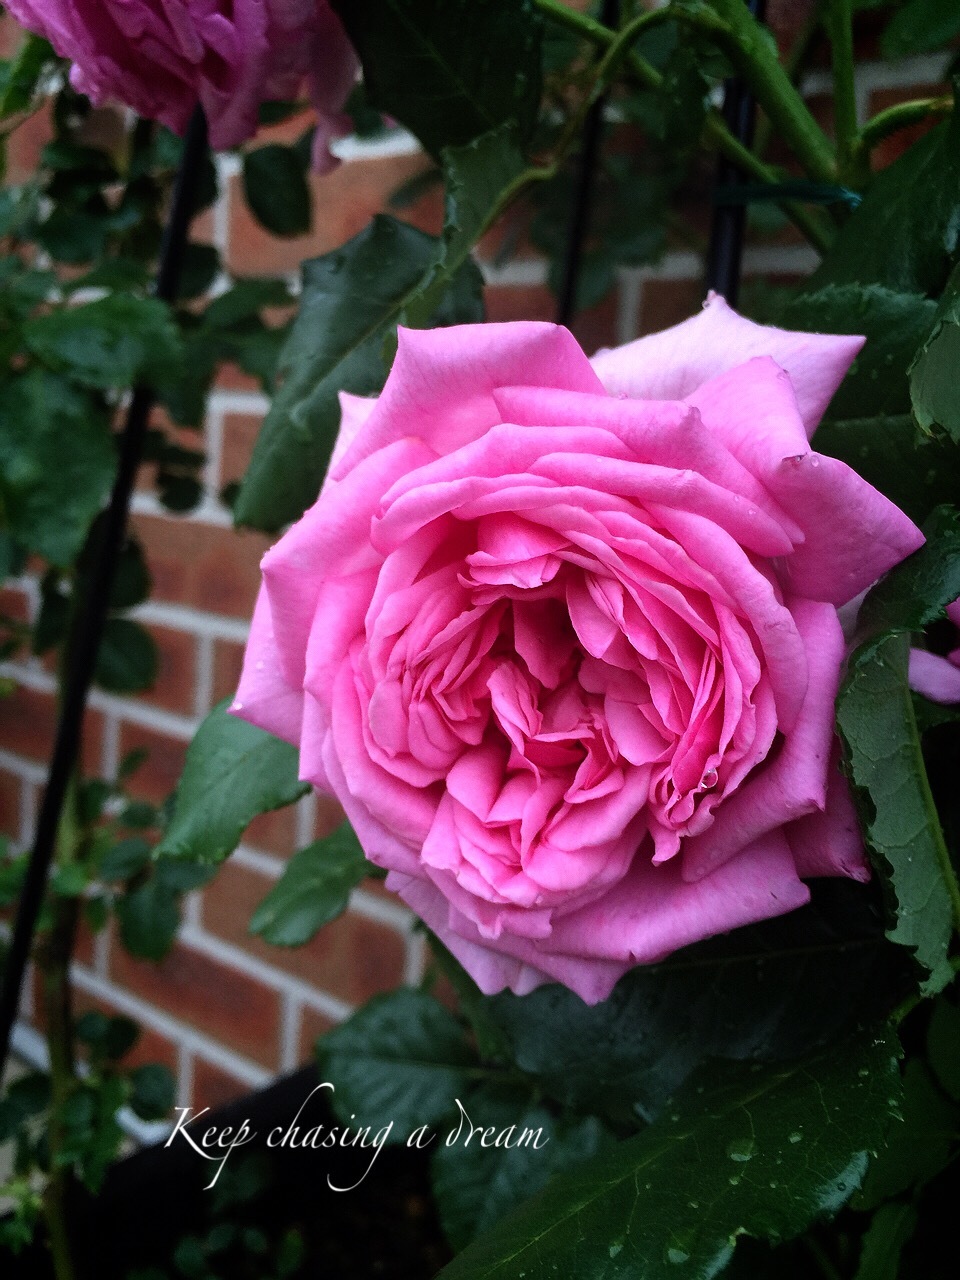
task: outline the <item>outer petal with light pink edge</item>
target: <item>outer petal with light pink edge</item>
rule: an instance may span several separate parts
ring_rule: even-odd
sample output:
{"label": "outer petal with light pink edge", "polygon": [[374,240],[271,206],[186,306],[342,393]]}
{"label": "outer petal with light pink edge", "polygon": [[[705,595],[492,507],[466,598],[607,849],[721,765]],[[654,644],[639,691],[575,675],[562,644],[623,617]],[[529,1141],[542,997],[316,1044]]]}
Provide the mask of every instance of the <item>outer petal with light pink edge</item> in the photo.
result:
{"label": "outer petal with light pink edge", "polygon": [[598,351],[591,363],[608,391],[643,399],[684,399],[707,380],[759,355],[771,356],[787,373],[793,384],[806,434],[811,435],[865,339],[860,337],[799,333],[756,324],[733,311],[720,296],[712,293],[702,311],[680,324],[615,349]]}
{"label": "outer petal with light pink edge", "polygon": [[420,438],[439,454],[446,454],[479,437],[501,419],[492,393],[505,385],[532,385],[603,394],[603,387],[578,343],[565,328],[540,322],[509,323],[457,326],[427,331],[398,329],[398,352],[385,388],[368,420],[331,474],[337,481],[367,456],[404,437]]}
{"label": "outer petal with light pink edge", "polygon": [[303,717],[304,697],[302,690],[288,683],[281,668],[267,592],[261,587],[256,604],[244,656],[243,667],[234,705],[229,710],[281,739],[295,745],[299,743]]}
{"label": "outer petal with light pink edge", "polygon": [[960,667],[956,666],[947,658],[920,649],[911,649],[909,660],[909,684],[912,689],[934,702],[944,705],[960,702]]}
{"label": "outer petal with light pink edge", "polygon": [[709,380],[688,397],[688,402],[699,410],[705,424],[762,483],[803,532],[803,540],[786,562],[790,585],[798,595],[842,606],[925,541],[921,532],[905,514],[843,462],[812,452],[805,438],[793,384],[771,358],[755,358]]}
{"label": "outer petal with light pink edge", "polygon": [[798,874],[804,877],[827,876],[842,876],[865,882],[871,877],[855,808],[848,784],[840,769],[840,745],[835,741],[827,774],[827,801],[823,811],[812,813],[785,827],[784,831],[792,850]]}

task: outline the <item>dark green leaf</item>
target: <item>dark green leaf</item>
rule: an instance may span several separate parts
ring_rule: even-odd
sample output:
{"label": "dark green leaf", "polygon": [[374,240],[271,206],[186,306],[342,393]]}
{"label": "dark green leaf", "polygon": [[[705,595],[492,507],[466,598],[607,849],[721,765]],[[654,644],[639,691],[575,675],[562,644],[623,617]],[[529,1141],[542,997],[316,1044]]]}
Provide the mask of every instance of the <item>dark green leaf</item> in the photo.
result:
{"label": "dark green leaf", "polygon": [[845,223],[823,262],[811,278],[808,286],[812,291],[828,285],[880,283],[895,291],[939,296],[945,284],[960,235],[960,113],[955,112],[874,178],[859,209]]}
{"label": "dark green leaf", "polygon": [[833,419],[878,417],[910,413],[910,398],[905,375],[923,338],[928,334],[937,304],[920,294],[898,292],[879,285],[830,285],[811,292],[803,291],[789,302],[778,320],[786,328],[809,332],[863,334],[868,340],[829,406],[826,417]]}
{"label": "dark green leaf", "polygon": [[814,1058],[756,1070],[710,1067],[675,1099],[667,1114],[643,1134],[551,1181],[542,1193],[519,1208],[496,1229],[477,1240],[440,1273],[444,1280],[554,1280],[558,1274],[584,1280],[682,1280],[715,1276],[730,1259],[739,1234],[778,1240],[798,1235],[818,1216],[837,1211],[863,1176],[869,1153],[881,1145],[900,1091],[894,1043],[890,1036],[863,1034]]}
{"label": "dark green leaf", "polygon": [[465,1096],[468,1080],[466,1070],[474,1062],[462,1028],[446,1009],[425,992],[405,989],[373,998],[341,1026],[321,1037],[316,1047],[321,1077],[335,1086],[332,1102],[340,1116],[357,1115],[376,1129],[393,1120],[390,1142],[404,1141],[418,1126],[436,1126],[456,1111],[456,1096]]}
{"label": "dark green leaf", "polygon": [[861,418],[822,422],[814,437],[816,447],[820,452],[843,460],[919,524],[937,505],[956,501],[960,488],[960,450],[949,440],[923,438],[909,415],[887,418]]}
{"label": "dark green leaf", "polygon": [[454,1250],[460,1250],[482,1232],[495,1226],[514,1206],[541,1190],[551,1177],[598,1153],[611,1140],[595,1116],[564,1122],[523,1094],[484,1087],[468,1094],[453,1118],[437,1133],[431,1165],[432,1184],[443,1229]]}
{"label": "dark green leaf", "polygon": [[370,868],[352,828],[345,822],[331,835],[297,852],[287,866],[280,880],[255,911],[250,923],[250,931],[261,936],[272,945],[297,947],[307,943],[320,928],[341,914],[348,905],[350,892],[367,874]]}
{"label": "dark green leaf", "polygon": [[296,748],[229,713],[226,699],[215,707],[205,719],[189,747],[171,818],[157,854],[209,863],[220,861],[234,850],[246,826],[257,815],[295,802],[310,789],[297,778],[298,760]]}
{"label": "dark green leaf", "polygon": [[909,634],[897,635],[866,643],[855,654],[837,703],[838,724],[847,747],[851,777],[867,798],[865,817],[867,839],[885,881],[889,883],[896,898],[896,926],[887,934],[892,941],[913,949],[916,960],[928,973],[922,989],[929,994],[940,990],[954,976],[947,957],[954,921],[956,883],[927,778],[907,680]]}
{"label": "dark green leaf", "polygon": [[874,636],[887,631],[920,631],[943,614],[944,608],[960,595],[960,515],[954,508],[939,508],[924,525],[925,544],[888,574],[871,592],[862,605],[858,618],[858,628],[861,635]]}
{"label": "dark green leaf", "polygon": [[[546,985],[521,998],[507,993],[480,1001],[482,1013],[508,1040],[505,1058],[533,1077],[544,1091],[566,1106],[607,1116],[621,1124],[656,1118],[667,1099],[707,1058],[773,1062],[798,1057],[848,1033],[862,1018],[884,1014],[904,987],[903,953],[886,943],[869,888],[847,882],[815,881],[810,906],[679,951],[659,965],[636,967],[623,977],[607,1000],[591,1007],[561,985]],[[469,1004],[464,1012],[474,1021]]]}
{"label": "dark green leaf", "polygon": [[303,165],[293,147],[277,144],[268,144],[246,152],[243,163],[243,181],[246,200],[256,219],[271,233],[278,236],[296,236],[308,233],[311,225],[311,198]]}
{"label": "dark green leaf", "polygon": [[910,1059],[904,1070],[902,1115],[890,1129],[886,1146],[873,1160],[855,1204],[857,1208],[871,1209],[915,1186],[922,1186],[940,1171],[949,1160],[960,1119],[960,1108],[942,1095],[924,1063],[918,1059]]}
{"label": "dark green leaf", "polygon": [[194,299],[204,294],[216,280],[220,270],[220,257],[216,246],[189,241],[185,249],[185,256],[178,294],[180,300]]}
{"label": "dark green leaf", "polygon": [[508,121],[515,121],[525,142],[532,132],[540,99],[541,61],[541,25],[533,0],[501,0],[496,4],[479,4],[474,0],[334,0],[334,5],[363,62],[365,88],[372,106],[405,124],[435,157],[447,146],[460,146]]}
{"label": "dark green leaf", "polygon": [[146,600],[150,594],[151,578],[142,547],[135,537],[129,537],[125,543],[117,563],[116,574],[111,591],[110,602],[111,608],[116,610],[132,608]]}
{"label": "dark green leaf", "polygon": [[421,289],[405,308],[405,321],[416,327],[426,327],[458,272],[462,270],[473,246],[482,234],[505,192],[509,191],[526,167],[518,145],[515,125],[509,123],[461,147],[446,149],[442,155],[446,186],[444,227],[436,262],[428,273]]}
{"label": "dark green leaf", "polygon": [[211,301],[204,313],[205,327],[226,329],[257,316],[266,308],[287,306],[293,301],[285,281],[270,279],[249,279],[235,282],[229,290]]}
{"label": "dark green leaf", "polygon": [[[263,425],[234,510],[238,523],[273,531],[298,518],[316,500],[339,427],[339,390],[365,396],[379,391],[385,379],[382,350],[437,254],[437,240],[382,215],[340,250],[305,263],[301,308],[280,359],[281,385]],[[479,318],[479,300],[473,297],[458,319],[465,321]]]}
{"label": "dark green leaf", "polygon": [[69,595],[61,589],[61,575],[55,571],[50,571],[41,579],[40,594],[40,609],[32,632],[31,647],[34,654],[43,655],[60,644],[66,636],[70,618],[71,608]]}
{"label": "dark green leaf", "polygon": [[101,861],[98,870],[99,877],[106,881],[121,881],[130,879],[148,866],[151,855],[151,847],[147,841],[136,837],[131,837],[120,842],[108,849]]}
{"label": "dark green leaf", "polygon": [[21,544],[61,567],[73,561],[112,483],[116,464],[109,417],[98,403],[60,376],[39,368],[6,381],[0,394],[0,490],[11,532]]}
{"label": "dark green leaf", "polygon": [[958,392],[957,371],[960,366],[960,266],[954,271],[937,308],[930,332],[917,354],[910,370],[910,392],[914,417],[923,431],[930,432],[935,427],[943,428],[955,442],[960,443],[960,396]]}
{"label": "dark green leaf", "polygon": [[24,342],[35,355],[55,370],[66,373],[72,380],[95,389],[129,388],[141,379],[149,380],[174,370],[180,357],[180,338],[166,306],[159,301],[118,293],[96,301],[38,316],[26,323],[23,329]]}
{"label": "dark green leaf", "polygon": [[96,684],[110,692],[126,694],[139,692],[150,687],[156,679],[159,661],[157,648],[152,636],[139,624],[127,619],[113,617],[106,620],[97,659],[95,676]]}
{"label": "dark green leaf", "polygon": [[895,14],[881,36],[880,47],[884,58],[891,59],[931,52],[951,42],[960,32],[960,9],[953,0],[908,0]]}
{"label": "dark green leaf", "polygon": [[955,1101],[960,1102],[960,1010],[942,995],[934,1004],[928,1029],[927,1048],[931,1068],[940,1085]]}
{"label": "dark green leaf", "polygon": [[119,898],[114,906],[119,924],[121,941],[126,950],[136,957],[157,961],[162,960],[172,946],[180,920],[180,910],[177,896],[158,876],[151,876],[146,882]]}
{"label": "dark green leaf", "polygon": [[163,1120],[168,1115],[175,1101],[175,1080],[169,1069],[161,1064],[146,1064],[137,1068],[131,1075],[132,1091],[129,1102],[132,1109],[140,1118],[149,1121]]}
{"label": "dark green leaf", "polygon": [[897,1280],[901,1253],[905,1244],[910,1240],[917,1222],[916,1210],[910,1204],[894,1203],[883,1206],[877,1210],[864,1237],[859,1265],[854,1280]]}

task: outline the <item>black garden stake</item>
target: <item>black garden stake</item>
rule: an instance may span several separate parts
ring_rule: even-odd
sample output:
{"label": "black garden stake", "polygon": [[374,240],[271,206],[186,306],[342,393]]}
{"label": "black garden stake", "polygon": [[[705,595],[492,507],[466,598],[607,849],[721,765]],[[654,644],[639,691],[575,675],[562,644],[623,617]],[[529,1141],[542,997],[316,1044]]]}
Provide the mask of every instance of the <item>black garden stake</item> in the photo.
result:
{"label": "black garden stake", "polygon": [[[87,581],[87,594],[79,602],[51,765],[37,823],[37,828],[0,987],[0,1079],[6,1064],[25,971],[28,964],[49,870],[53,859],[57,834],[78,753],[82,723],[120,554],[125,542],[131,496],[141,458],[154,393],[149,387],[138,387],[133,393],[123,430],[118,439],[118,469],[107,512],[98,561]],[[195,211],[200,178],[207,153],[207,124],[201,108],[196,108],[188,127],[159,258],[154,295],[165,302],[176,301],[190,222]]]}

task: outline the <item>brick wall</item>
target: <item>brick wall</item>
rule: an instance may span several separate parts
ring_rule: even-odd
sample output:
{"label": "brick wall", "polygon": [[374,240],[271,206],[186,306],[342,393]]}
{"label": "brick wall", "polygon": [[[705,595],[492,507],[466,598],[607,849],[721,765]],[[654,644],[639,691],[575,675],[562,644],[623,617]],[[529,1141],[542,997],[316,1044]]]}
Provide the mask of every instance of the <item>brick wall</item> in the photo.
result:
{"label": "brick wall", "polygon": [[[215,881],[188,899],[185,922],[172,954],[159,966],[129,958],[110,931],[81,941],[74,973],[78,1004],[131,1015],[147,1029],[140,1057],[167,1062],[179,1075],[180,1104],[216,1104],[291,1069],[308,1056],[313,1038],[375,992],[419,979],[424,956],[407,911],[377,886],[355,891],[349,911],[302,950],[281,952],[247,935],[247,921],[294,851],[338,821],[331,802],[310,796],[295,808],[259,818]],[[146,549],[155,585],[151,601],[136,611],[160,647],[160,673],[153,691],[133,699],[93,693],[83,742],[86,769],[110,778],[126,751],[142,745],[151,753],[133,788],[148,799],[161,799],[177,781],[187,743],[211,705],[234,690],[267,538],[235,530],[217,494],[243,473],[266,405],[263,395],[236,368],[223,367],[209,402],[205,431],[208,460],[203,503],[187,518],[168,515],[144,480],[134,499],[134,525]],[[338,148],[344,164],[331,176],[315,180],[315,228],[309,236],[285,242],[271,238],[254,223],[240,196],[237,160],[220,157],[221,199],[197,224],[194,234],[215,243],[235,275],[295,274],[303,258],[332,249],[362,229],[396,187],[427,164],[410,138],[399,132],[371,144],[348,139]],[[29,659],[0,668],[18,687],[0,702],[0,828],[22,847],[29,843],[54,729],[54,683],[47,663]],[[621,272],[614,295],[578,319],[573,328],[588,351],[676,323],[697,307],[701,293],[701,261],[693,252],[675,250],[654,268]],[[483,258],[489,319],[553,318],[544,263],[527,251],[503,268]],[[861,117],[941,82],[944,60],[937,56],[890,65],[877,61],[867,14],[859,79]],[[746,276],[788,282],[808,272],[816,258],[788,233],[747,250]],[[43,139],[43,119],[37,117],[12,140],[9,181],[30,169]],[[7,586],[1,606],[29,618],[37,608],[37,582],[28,576]],[[440,197],[435,193],[402,215],[427,231],[439,231]],[[28,991],[16,1045],[28,1057],[39,1052],[39,1037],[31,1033],[32,1000]],[[826,68],[809,74],[804,88],[828,116],[830,79]],[[264,139],[298,134],[303,122],[264,132]],[[801,6],[778,7],[793,20]]]}

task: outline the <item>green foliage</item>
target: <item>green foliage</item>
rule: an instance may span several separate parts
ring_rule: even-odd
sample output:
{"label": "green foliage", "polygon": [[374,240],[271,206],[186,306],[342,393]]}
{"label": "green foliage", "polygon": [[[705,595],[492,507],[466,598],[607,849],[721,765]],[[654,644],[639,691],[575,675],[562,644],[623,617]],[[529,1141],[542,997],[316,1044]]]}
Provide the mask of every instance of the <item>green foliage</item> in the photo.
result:
{"label": "green foliage", "polygon": [[325,925],[341,914],[347,907],[351,890],[373,869],[367,861],[351,827],[345,822],[335,832],[297,852],[289,862],[280,880],[255,911],[250,923],[250,931],[273,945],[292,947],[304,945]]}
{"label": "green foliage", "polygon": [[960,268],[955,268],[938,305],[929,334],[917,353],[910,370],[910,391],[914,416],[921,429],[927,433],[937,427],[946,432],[956,444],[960,444],[960,399],[957,395],[957,370],[960,365]]}
{"label": "green foliage", "polygon": [[190,745],[168,827],[158,848],[158,854],[205,863],[217,863],[234,850],[244,830],[256,815],[294,803],[310,789],[297,778],[297,749],[229,713],[227,699],[216,706],[205,719]]}
{"label": "green foliage", "polygon": [[[280,359],[281,385],[262,427],[234,509],[237,522],[273,532],[300,515],[317,497],[339,427],[339,391],[367,396],[380,390],[386,375],[382,353],[436,257],[437,240],[392,219],[378,215],[370,226],[340,249],[304,263],[301,307]],[[447,323],[479,319],[479,292],[474,269],[464,267],[455,281]]]}
{"label": "green foliage", "polygon": [[461,146],[507,122],[516,122],[524,141],[532,134],[540,99],[540,24],[533,0],[503,0],[497,4],[477,4],[469,0],[334,0],[333,6],[361,56],[367,94],[373,106],[407,126],[433,155],[438,156],[446,146]]}
{"label": "green foliage", "polygon": [[830,253],[811,278],[807,287],[813,291],[830,285],[880,284],[894,291],[937,297],[945,285],[960,233],[960,113],[954,112],[950,119],[937,126],[873,180],[861,205],[842,226]]}
{"label": "green foliage", "polygon": [[547,1280],[561,1268],[583,1280],[716,1275],[730,1258],[740,1234],[782,1241],[801,1233],[819,1216],[837,1212],[863,1177],[869,1153],[882,1145],[899,1093],[895,1046],[888,1036],[868,1030],[820,1055],[750,1072],[712,1067],[678,1094],[662,1118],[642,1134],[553,1180],[545,1191],[516,1210],[501,1225],[466,1249],[441,1273],[445,1280],[521,1277]]}
{"label": "green foliage", "polygon": [[335,1083],[335,1105],[340,1115],[354,1114],[375,1130],[392,1120],[391,1142],[405,1141],[419,1126],[437,1126],[455,1112],[457,1095],[465,1096],[469,1081],[468,1069],[476,1062],[460,1023],[437,1001],[425,992],[403,989],[373,998],[342,1025],[324,1035],[317,1043],[318,1066],[323,1080]]}
{"label": "green foliage", "polygon": [[953,41],[960,33],[960,11],[951,0],[907,0],[893,16],[884,31],[880,43],[881,51],[886,58],[893,59],[930,52]]}
{"label": "green foliage", "polygon": [[311,198],[303,162],[294,147],[277,144],[269,144],[246,152],[243,161],[243,185],[248,206],[262,226],[274,235],[286,237],[307,234],[311,226]]}

